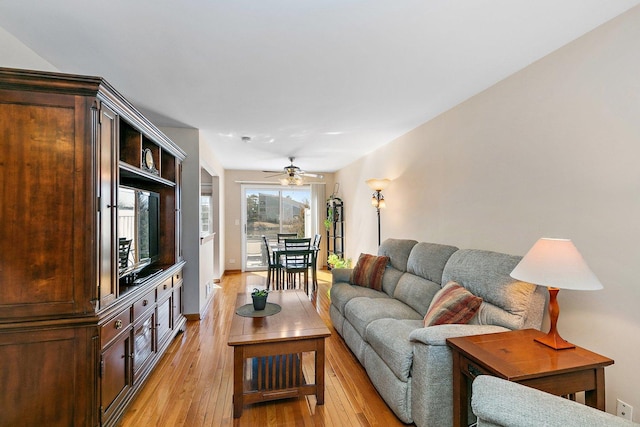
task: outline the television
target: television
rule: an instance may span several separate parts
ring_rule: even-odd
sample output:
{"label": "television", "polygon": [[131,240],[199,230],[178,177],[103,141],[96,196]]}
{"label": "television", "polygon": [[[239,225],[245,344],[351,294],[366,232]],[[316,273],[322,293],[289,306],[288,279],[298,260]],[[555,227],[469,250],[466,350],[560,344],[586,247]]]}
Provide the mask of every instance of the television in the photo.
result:
{"label": "television", "polygon": [[118,193],[118,221],[119,259],[119,277],[130,279],[126,281],[133,281],[140,276],[145,276],[145,272],[149,272],[152,265],[159,260],[159,244],[160,198],[158,193],[125,186],[119,186]]}

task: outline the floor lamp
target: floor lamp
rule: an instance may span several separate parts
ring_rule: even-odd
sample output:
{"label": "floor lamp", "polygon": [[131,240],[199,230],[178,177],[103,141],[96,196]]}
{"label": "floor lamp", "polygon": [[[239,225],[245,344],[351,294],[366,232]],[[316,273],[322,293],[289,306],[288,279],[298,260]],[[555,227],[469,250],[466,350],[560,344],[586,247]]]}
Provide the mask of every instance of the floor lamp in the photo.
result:
{"label": "floor lamp", "polygon": [[390,179],[370,179],[366,181],[367,184],[374,192],[372,196],[371,202],[374,208],[376,208],[377,213],[378,235],[378,247],[381,243],[380,209],[387,207],[382,192],[387,187],[390,182]]}

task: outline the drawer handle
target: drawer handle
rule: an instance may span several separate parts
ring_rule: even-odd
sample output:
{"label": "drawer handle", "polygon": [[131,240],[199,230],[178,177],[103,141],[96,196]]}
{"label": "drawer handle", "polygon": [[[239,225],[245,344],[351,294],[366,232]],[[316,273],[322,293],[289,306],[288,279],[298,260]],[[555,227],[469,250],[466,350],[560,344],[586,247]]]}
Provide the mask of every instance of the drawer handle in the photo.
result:
{"label": "drawer handle", "polygon": [[180,279],[180,274],[176,274],[176,279]]}
{"label": "drawer handle", "polygon": [[166,290],[168,286],[167,284],[164,284],[163,289]]}
{"label": "drawer handle", "polygon": [[148,304],[148,300],[144,299],[142,304],[143,306],[147,306]]}
{"label": "drawer handle", "polygon": [[115,321],[114,326],[116,330],[121,329],[123,325],[123,324],[122,320],[119,319]]}
{"label": "drawer handle", "polygon": [[468,371],[470,375],[474,378],[480,375],[482,375],[482,371],[481,371],[476,367],[473,365],[469,364],[468,367]]}

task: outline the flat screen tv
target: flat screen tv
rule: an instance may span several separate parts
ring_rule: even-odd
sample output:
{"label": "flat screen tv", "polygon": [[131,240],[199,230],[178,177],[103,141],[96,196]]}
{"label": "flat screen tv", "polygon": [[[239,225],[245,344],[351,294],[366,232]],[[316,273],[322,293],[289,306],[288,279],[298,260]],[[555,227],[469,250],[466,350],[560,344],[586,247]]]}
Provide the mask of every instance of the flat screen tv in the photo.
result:
{"label": "flat screen tv", "polygon": [[124,186],[120,186],[118,192],[118,227],[119,249],[119,274],[121,278],[128,275],[136,274],[146,267],[156,262],[159,256],[159,227],[160,215],[159,194],[154,192]]}

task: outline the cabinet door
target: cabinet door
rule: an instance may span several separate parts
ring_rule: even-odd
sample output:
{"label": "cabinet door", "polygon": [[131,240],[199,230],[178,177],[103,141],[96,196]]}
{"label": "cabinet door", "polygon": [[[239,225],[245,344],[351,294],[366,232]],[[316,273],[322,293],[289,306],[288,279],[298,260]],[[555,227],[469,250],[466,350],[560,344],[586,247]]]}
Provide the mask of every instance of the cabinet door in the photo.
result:
{"label": "cabinet door", "polygon": [[14,332],[5,330],[0,334],[0,378],[3,382],[0,386],[0,426],[92,426],[96,424],[96,407],[93,398],[95,387],[95,351],[97,347],[93,340],[98,334],[94,327],[63,327],[43,329],[34,328],[18,330]]}
{"label": "cabinet door", "polygon": [[155,349],[154,331],[155,313],[156,312],[152,311],[139,322],[135,325],[133,334],[134,338],[134,352],[133,360],[134,378],[138,376],[138,372],[146,365],[146,363],[154,353]]}
{"label": "cabinet door", "polygon": [[130,388],[132,383],[131,366],[131,329],[129,329],[113,341],[114,342],[102,351],[101,358],[101,420],[103,423],[110,418],[117,407],[118,403],[123,399]]}
{"label": "cabinet door", "polygon": [[98,184],[97,193],[99,202],[98,209],[98,224],[99,228],[98,243],[98,283],[100,306],[102,308],[108,305],[117,298],[118,275],[117,271],[117,229],[116,225],[117,211],[116,191],[117,187],[117,161],[116,153],[118,129],[118,118],[116,114],[103,104],[99,112],[97,146],[97,169],[98,175],[97,180]]}
{"label": "cabinet door", "polygon": [[176,288],[174,288],[173,295],[173,308],[172,306],[173,314],[173,327],[176,327],[179,323],[183,315],[182,302],[182,296],[183,288],[181,284]]}
{"label": "cabinet door", "polygon": [[15,91],[0,89],[0,204],[0,318],[11,319],[88,313],[94,309],[91,300],[95,293],[93,287],[92,254],[95,238],[84,231],[92,229],[90,223],[93,219],[92,200],[87,200],[87,186],[92,185],[91,168],[85,164],[91,160],[91,146],[84,138],[90,108],[82,97]]}
{"label": "cabinet door", "polygon": [[180,262],[183,258],[182,231],[182,162],[176,159],[176,198],[175,221],[175,262]]}
{"label": "cabinet door", "polygon": [[164,342],[170,335],[172,327],[172,318],[171,314],[172,300],[172,296],[163,301],[159,301],[157,307],[157,330],[158,348],[162,348]]}

